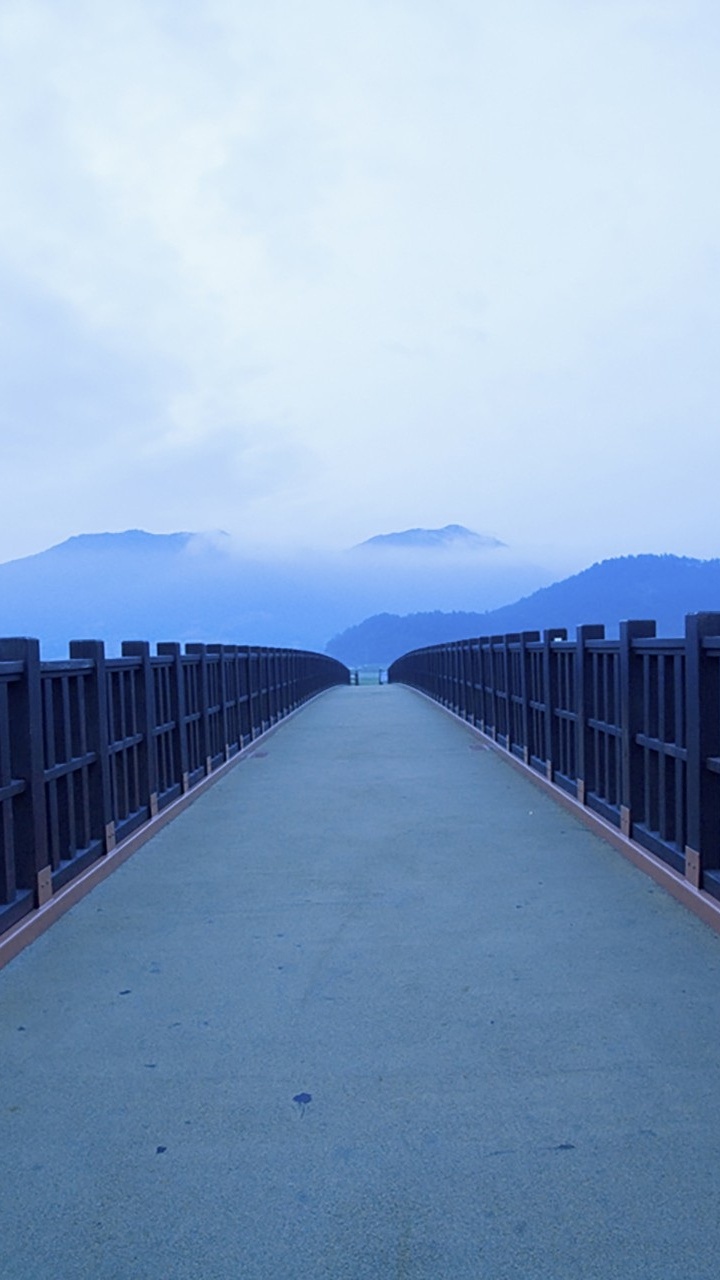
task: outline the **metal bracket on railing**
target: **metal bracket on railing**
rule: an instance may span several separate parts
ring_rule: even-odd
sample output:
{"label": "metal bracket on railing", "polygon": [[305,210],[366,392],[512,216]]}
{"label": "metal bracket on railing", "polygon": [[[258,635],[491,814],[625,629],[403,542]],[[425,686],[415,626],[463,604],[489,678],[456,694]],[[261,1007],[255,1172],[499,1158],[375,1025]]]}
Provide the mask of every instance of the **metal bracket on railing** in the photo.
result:
{"label": "metal bracket on railing", "polygon": [[41,907],[51,899],[52,895],[52,870],[51,866],[47,866],[37,873],[37,906]]}
{"label": "metal bracket on railing", "polygon": [[688,846],[685,846],[685,874],[687,879],[695,888],[700,889],[702,885],[701,859],[699,853]]}

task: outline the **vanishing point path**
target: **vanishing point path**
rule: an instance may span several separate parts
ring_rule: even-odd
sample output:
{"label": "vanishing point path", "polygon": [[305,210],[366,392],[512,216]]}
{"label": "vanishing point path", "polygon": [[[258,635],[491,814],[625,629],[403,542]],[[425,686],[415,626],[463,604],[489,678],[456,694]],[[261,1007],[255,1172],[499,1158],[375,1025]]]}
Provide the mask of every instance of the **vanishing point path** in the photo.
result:
{"label": "vanishing point path", "polygon": [[720,1274],[720,938],[441,711],[404,687],[334,689],[296,715],[0,973],[1,1111],[0,1275],[6,1280],[703,1280]]}

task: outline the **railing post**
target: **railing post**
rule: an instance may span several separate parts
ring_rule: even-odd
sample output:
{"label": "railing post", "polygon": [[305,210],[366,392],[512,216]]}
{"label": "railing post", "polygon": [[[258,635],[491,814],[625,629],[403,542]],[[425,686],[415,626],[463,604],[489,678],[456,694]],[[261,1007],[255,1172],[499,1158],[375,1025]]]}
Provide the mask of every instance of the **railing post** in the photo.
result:
{"label": "railing post", "polygon": [[707,767],[707,759],[720,757],[720,659],[707,655],[703,643],[705,637],[720,635],[720,613],[688,614],[685,626],[685,686],[687,763],[686,767],[687,839],[685,850],[685,875],[696,888],[702,888],[704,871],[716,863],[720,824],[720,808],[717,802],[718,782]]}
{"label": "railing post", "polygon": [[[237,645],[225,646],[225,669],[227,682],[228,669],[227,662],[231,662],[232,678],[231,684],[232,690],[232,698],[228,697],[228,702],[232,704],[232,722],[235,728],[235,735],[234,740],[230,742],[229,747],[238,751],[242,750],[243,742],[242,711],[242,694],[240,656],[240,651]],[[230,731],[228,726],[228,736],[231,736]]]}
{"label": "railing post", "polygon": [[478,640],[477,684],[478,688],[479,715],[476,710],[476,724],[484,733],[488,734],[488,721],[486,713],[486,698],[485,687],[487,683],[487,666],[486,647],[489,642],[489,636],[480,636]]}
{"label": "railing post", "polygon": [[552,782],[558,756],[558,733],[557,718],[555,714],[558,698],[557,679],[555,665],[552,660],[552,645],[555,640],[567,640],[567,630],[564,628],[543,630],[544,649],[543,656],[543,673],[545,712],[546,778]]}
{"label": "railing post", "polygon": [[643,699],[642,660],[634,651],[633,640],[641,638],[653,638],[657,632],[654,620],[633,620],[621,622],[619,651],[620,679],[621,767],[620,825],[622,834],[629,838],[632,832],[633,817],[638,808],[643,785],[643,754],[635,739],[642,728]]}
{"label": "railing post", "polygon": [[586,803],[587,785],[587,771],[590,752],[590,732],[588,725],[592,709],[592,655],[588,653],[587,642],[591,640],[602,640],[605,635],[605,627],[601,625],[586,624],[577,627],[576,636],[576,684],[576,733],[577,799],[582,806]]}
{"label": "railing post", "polygon": [[124,657],[141,658],[140,679],[136,686],[138,717],[139,722],[142,726],[143,741],[139,749],[140,766],[144,780],[144,790],[146,794],[149,814],[151,818],[158,814],[158,791],[155,730],[157,724],[153,678],[150,656],[150,644],[145,641],[124,641],[121,646],[121,652]]}
{"label": "railing post", "polygon": [[472,637],[466,642],[465,669],[466,695],[465,700],[466,718],[469,723],[474,725],[476,721],[476,691],[475,687],[476,679],[476,639]]}
{"label": "railing post", "polygon": [[454,713],[459,716],[461,715],[461,694],[460,671],[460,664],[461,642],[454,642],[450,647],[448,656],[449,662],[449,672],[451,707]]}
{"label": "railing post", "polygon": [[273,647],[268,654],[269,678],[269,717],[271,725],[276,724],[280,717],[279,713],[280,697],[279,681],[280,677],[279,670],[279,650]]}
{"label": "railing post", "polygon": [[[506,633],[503,638],[503,661],[505,685],[506,727],[506,748],[511,754],[514,740],[513,733],[514,703],[512,695],[515,691],[511,645],[519,644],[521,639],[520,633]],[[521,696],[522,681],[516,695]]]}
{"label": "railing post", "polygon": [[492,737],[494,741],[498,741],[499,701],[498,696],[497,667],[496,646],[502,643],[505,637],[501,634],[496,634],[489,637],[489,648],[488,652],[490,680],[489,685],[491,692],[492,716]]}
{"label": "railing post", "polygon": [[95,640],[76,640],[69,643],[69,655],[71,659],[91,660],[93,664],[92,676],[86,678],[85,704],[86,708],[86,737],[88,749],[95,754],[95,762],[88,773],[91,832],[101,837],[106,855],[116,846],[115,817],[113,810],[110,771],[108,703],[108,688],[104,642]]}
{"label": "railing post", "polygon": [[175,642],[163,642],[157,644],[157,652],[159,656],[168,656],[173,658],[173,665],[171,685],[171,708],[177,736],[177,764],[179,771],[179,779],[183,795],[189,791],[189,758],[187,734],[186,705],[184,679],[181,648],[180,644]]}
{"label": "railing post", "polygon": [[527,648],[528,644],[540,641],[540,633],[536,631],[525,631],[520,634],[521,700],[522,713],[523,749],[523,760],[526,765],[530,765],[530,687],[531,683],[530,668],[530,656]]}
{"label": "railing post", "polygon": [[[247,648],[248,662],[248,686],[250,717],[250,735],[253,742],[262,732],[262,712],[260,692],[260,665],[259,652],[257,648],[251,646]],[[304,701],[305,693],[304,687],[306,671],[306,660],[303,654],[301,669],[301,675],[298,702]]]}
{"label": "railing post", "polygon": [[207,648],[207,654],[218,654],[218,690],[220,702],[223,748],[225,761],[229,760],[231,755],[229,737],[227,706],[228,706],[227,687],[226,652],[230,656],[227,647],[221,644],[209,644]]}
{"label": "railing post", "polygon": [[0,661],[23,662],[24,671],[20,680],[12,682],[8,690],[10,740],[10,755],[14,775],[25,782],[25,789],[13,799],[15,837],[15,870],[17,887],[33,892],[36,906],[42,906],[52,895],[52,871],[48,857],[44,770],[42,700],[39,641],[28,638],[1,638],[0,643]]}
{"label": "railing post", "polygon": [[239,647],[238,654],[240,663],[239,670],[239,684],[242,707],[241,714],[242,742],[243,747],[253,740],[253,723],[250,660],[250,651],[247,646]]}
{"label": "railing post", "polygon": [[279,714],[280,718],[284,718],[287,714],[287,650],[281,648],[278,652],[279,704]]}
{"label": "railing post", "polygon": [[467,722],[472,722],[472,640],[463,641],[462,650],[462,665],[463,703],[463,717]]}
{"label": "railing post", "polygon": [[201,750],[206,775],[210,775],[212,768],[211,736],[209,714],[209,692],[207,662],[207,646],[202,643],[188,643],[185,647],[186,654],[199,657],[199,685],[201,736]]}

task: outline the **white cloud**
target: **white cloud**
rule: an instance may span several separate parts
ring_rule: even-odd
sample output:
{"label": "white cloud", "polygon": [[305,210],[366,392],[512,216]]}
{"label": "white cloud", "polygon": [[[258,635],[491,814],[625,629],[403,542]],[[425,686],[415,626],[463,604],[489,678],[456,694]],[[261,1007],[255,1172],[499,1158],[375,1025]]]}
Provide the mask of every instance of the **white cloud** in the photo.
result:
{"label": "white cloud", "polygon": [[[575,544],[577,555],[639,549],[717,551],[710,477],[717,469],[717,372],[709,333],[717,323],[720,185],[712,159],[720,93],[720,13],[706,0],[512,0],[511,4],[352,0],[348,3],[124,0],[122,7],[73,0],[27,1],[0,9],[0,67],[8,109],[0,125],[0,166],[11,177],[0,210],[0,257],[15,264],[6,324],[33,298],[36,340],[17,345],[10,417],[15,491],[0,538],[8,554],[82,528],[136,524],[154,528],[226,527],[255,539],[348,543],[392,527],[460,521],[518,543]],[[42,519],[26,497],[42,493]]]}

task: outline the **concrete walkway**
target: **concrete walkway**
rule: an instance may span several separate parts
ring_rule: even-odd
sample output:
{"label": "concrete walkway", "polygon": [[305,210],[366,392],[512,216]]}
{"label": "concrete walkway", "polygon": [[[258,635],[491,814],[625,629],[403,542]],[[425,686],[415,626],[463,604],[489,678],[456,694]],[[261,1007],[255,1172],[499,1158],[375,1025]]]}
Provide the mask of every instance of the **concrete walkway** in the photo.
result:
{"label": "concrete walkway", "polygon": [[334,690],[303,710],[0,974],[1,1112],[0,1274],[7,1280],[501,1280],[717,1280],[720,1265],[720,939],[438,709],[406,689],[385,686]]}

